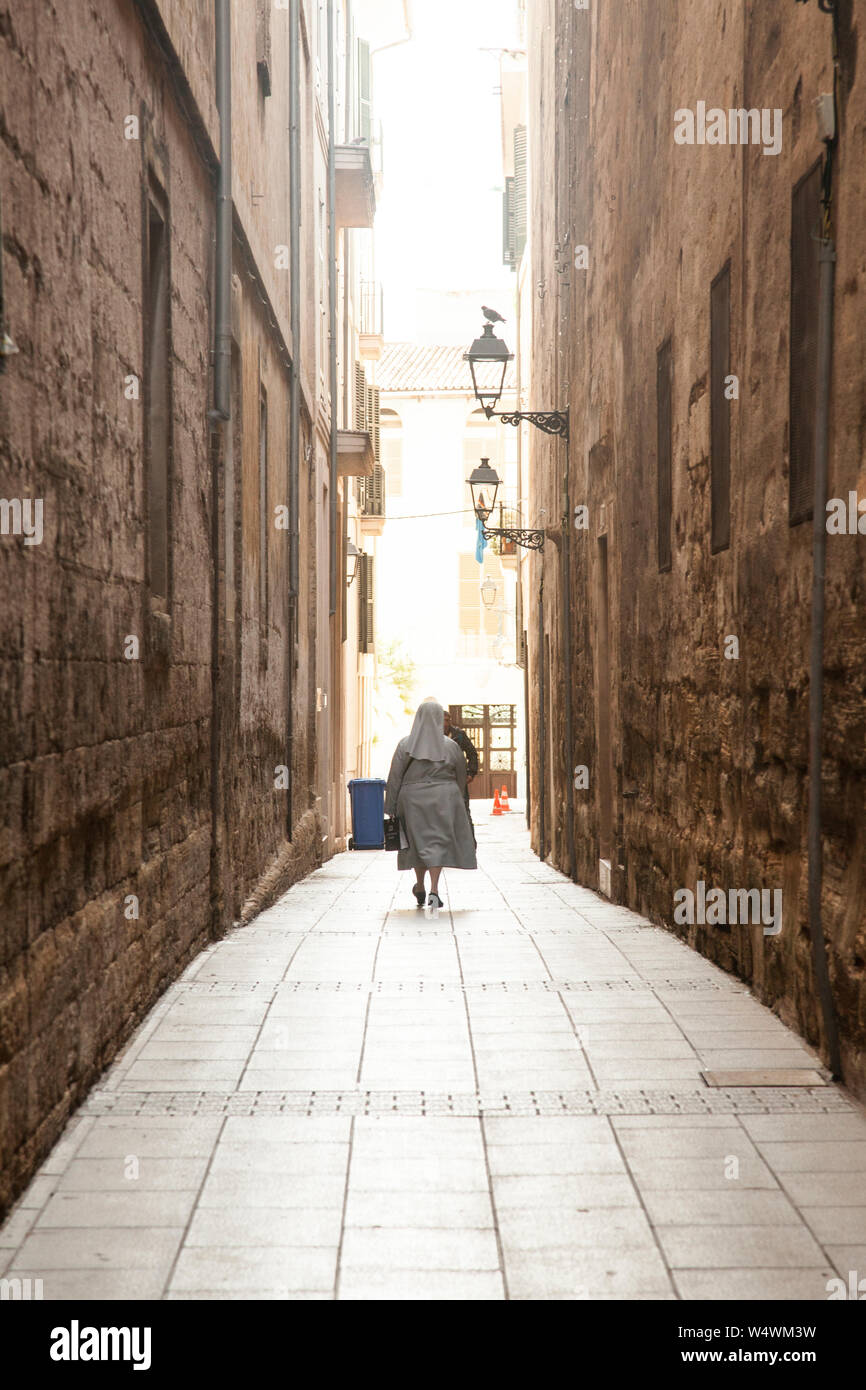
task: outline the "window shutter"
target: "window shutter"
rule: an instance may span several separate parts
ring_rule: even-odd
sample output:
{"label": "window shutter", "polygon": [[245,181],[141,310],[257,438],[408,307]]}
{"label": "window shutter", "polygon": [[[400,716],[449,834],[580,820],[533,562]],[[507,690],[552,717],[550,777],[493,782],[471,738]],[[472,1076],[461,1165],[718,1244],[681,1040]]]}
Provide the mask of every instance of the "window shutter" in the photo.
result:
{"label": "window shutter", "polygon": [[378,387],[367,387],[367,428],[371,435],[373,445],[375,460],[377,464],[381,462],[381,426],[380,403],[380,391]]}
{"label": "window shutter", "polygon": [[369,653],[375,650],[374,611],[374,557],[363,553],[359,558],[359,651]]}
{"label": "window shutter", "polygon": [[811,518],[813,507],[815,405],[817,389],[817,361],[819,286],[818,244],[815,233],[820,211],[821,169],[820,161],[794,189],[792,201],[789,414],[789,521],[792,525]]}
{"label": "window shutter", "polygon": [[513,225],[512,252],[515,266],[519,261],[525,248],[527,237],[527,131],[525,126],[518,126],[514,132],[514,178],[512,194],[513,198]]}
{"label": "window shutter", "polygon": [[259,79],[263,92],[266,97],[271,95],[271,65],[270,0],[256,0],[256,50],[257,68]]}
{"label": "window shutter", "polygon": [[360,38],[357,42],[358,100],[358,136],[369,146],[372,142],[372,71],[370,43]]}
{"label": "window shutter", "polygon": [[355,376],[354,383],[354,400],[355,430],[365,431],[369,428],[368,423],[368,389],[364,369],[361,363],[355,362],[354,367]]}
{"label": "window shutter", "polygon": [[658,351],[657,362],[657,445],[658,531],[658,567],[660,572],[670,570],[672,563],[671,537],[672,515],[672,346],[669,338]]}
{"label": "window shutter", "polygon": [[503,263],[511,268],[515,268],[514,245],[514,181],[512,177],[506,176],[505,183],[505,191],[503,195]]}
{"label": "window shutter", "polygon": [[730,403],[726,396],[726,378],[730,371],[730,263],[728,263],[713,282],[711,289],[710,400],[711,428],[711,552],[716,553],[730,547]]}

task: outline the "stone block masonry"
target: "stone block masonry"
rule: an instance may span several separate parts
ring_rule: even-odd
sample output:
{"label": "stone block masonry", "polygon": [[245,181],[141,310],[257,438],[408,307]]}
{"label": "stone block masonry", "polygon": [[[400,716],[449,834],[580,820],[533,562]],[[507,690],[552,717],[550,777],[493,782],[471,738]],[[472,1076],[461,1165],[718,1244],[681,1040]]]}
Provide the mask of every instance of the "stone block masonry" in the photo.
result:
{"label": "stone block masonry", "polygon": [[[236,266],[240,295],[233,516],[226,496],[227,436],[210,423],[218,115],[214,87],[214,7],[205,0],[113,0],[106,5],[0,2],[0,176],[5,326],[20,350],[0,377],[0,496],[41,501],[43,536],[35,545],[9,530],[0,537],[0,705],[0,1210],[6,1207],[58,1136],[72,1111],[168,984],[252,902],[268,901],[322,859],[322,828],[314,816],[315,730],[304,698],[295,710],[293,747],[287,750],[287,725],[296,682],[289,658],[288,541],[258,510],[286,501],[289,381],[285,364],[288,276],[275,285],[271,264],[258,270],[276,298],[269,308],[247,262]],[[256,80],[235,82],[238,123],[244,127],[244,176],[282,151],[275,187],[287,188],[288,151],[275,132],[288,129],[287,27],[273,50],[278,80],[265,110]],[[315,525],[302,526],[303,604],[316,583]],[[234,12],[239,61],[254,51],[255,7]],[[297,668],[304,682],[316,664],[315,630],[297,635]],[[290,761],[294,769],[292,811],[274,785],[274,766]],[[261,393],[267,394],[270,444],[261,477],[259,430]],[[247,240],[264,259],[273,232],[264,215]],[[153,586],[160,535],[165,537],[167,592]],[[164,429],[165,498],[155,465]],[[227,594],[227,552],[234,556],[235,595]],[[261,534],[268,578],[260,585]]]}
{"label": "stone block masonry", "polygon": [[[532,595],[544,575],[544,634],[529,628],[534,843],[567,868],[566,783],[577,763],[588,767],[586,786],[574,792],[578,879],[599,886],[608,862],[612,897],[678,932],[698,950],[741,977],[814,1045],[824,1043],[808,930],[807,843],[810,607],[813,529],[808,513],[815,424],[805,423],[799,448],[793,432],[816,384],[795,374],[799,355],[816,360],[805,334],[819,270],[809,257],[821,222],[820,177],[824,154],[813,103],[833,88],[832,19],[816,5],[675,0],[627,8],[543,0],[531,9],[529,81],[533,308],[532,399],[540,405],[570,406],[570,505],[588,507],[588,526],[572,530],[572,588],[564,600],[557,551],[532,560]],[[866,767],[862,734],[866,676],[862,537],[829,534],[827,549],[823,803],[824,878],[822,911],[847,1084],[866,1096]],[[862,242],[866,195],[861,138],[866,102],[859,7],[839,0],[837,142],[833,158],[832,230],[837,250],[828,496],[865,495],[863,389],[864,336]],[[784,902],[781,931],[769,938],[754,924],[675,924],[675,894],[702,881],[728,890],[778,890]],[[774,143],[685,143],[677,138],[677,112],[766,112]],[[566,471],[565,448],[532,435],[531,510],[560,518]],[[574,746],[565,757],[563,605],[570,616],[574,657]],[[550,655],[545,687],[546,744],[540,747],[540,667],[546,641]],[[713,397],[714,340],[731,391]],[[727,317],[712,320],[722,284]],[[727,411],[728,447],[716,427]],[[538,794],[546,773],[545,826]]]}

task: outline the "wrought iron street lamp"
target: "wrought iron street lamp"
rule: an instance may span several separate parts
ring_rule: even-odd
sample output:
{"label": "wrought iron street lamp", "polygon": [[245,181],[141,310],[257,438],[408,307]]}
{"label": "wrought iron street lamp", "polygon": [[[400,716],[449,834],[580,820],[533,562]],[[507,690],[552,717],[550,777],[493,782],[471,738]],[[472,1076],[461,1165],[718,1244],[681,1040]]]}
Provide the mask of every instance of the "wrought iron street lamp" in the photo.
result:
{"label": "wrought iron street lamp", "polygon": [[482,458],[479,466],[475,468],[467,481],[470,487],[474,512],[477,518],[486,524],[494,509],[500,480],[495,470],[490,466],[489,459]]}
{"label": "wrought iron street lamp", "polygon": [[[495,335],[491,318],[495,311],[485,310],[488,320],[485,324],[481,336],[474,341],[464,358],[469,363],[474,393],[488,420],[495,418],[516,427],[523,421],[527,421],[548,434],[569,440],[568,411],[514,411],[500,412],[495,409],[502,396],[508,364],[515,358],[503,340]],[[502,318],[496,314],[496,321]]]}
{"label": "wrought iron street lamp", "polygon": [[357,574],[359,561],[361,552],[351,539],[347,537],[346,548],[346,557],[347,563],[352,566],[347,578],[347,588],[351,586]]}
{"label": "wrought iron street lamp", "polygon": [[485,607],[489,609],[493,607],[498,591],[498,584],[488,576],[481,585],[480,590],[482,601]]}
{"label": "wrought iron street lamp", "polygon": [[486,458],[482,458],[479,466],[475,468],[467,481],[470,487],[475,515],[482,524],[485,540],[497,539],[513,543],[528,549],[543,550],[545,541],[545,530],[506,527],[490,528],[486,524],[494,508],[496,497],[501,480]]}

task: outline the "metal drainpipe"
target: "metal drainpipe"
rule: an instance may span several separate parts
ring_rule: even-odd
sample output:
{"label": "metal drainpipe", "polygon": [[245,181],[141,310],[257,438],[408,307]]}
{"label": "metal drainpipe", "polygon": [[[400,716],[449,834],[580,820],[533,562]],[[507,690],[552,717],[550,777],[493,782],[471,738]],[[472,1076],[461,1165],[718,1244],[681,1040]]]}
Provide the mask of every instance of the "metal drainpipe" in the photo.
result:
{"label": "metal drainpipe", "polygon": [[215,329],[214,385],[212,418],[227,422],[231,416],[231,282],[232,260],[232,166],[231,53],[231,0],[215,0],[216,98],[220,121],[220,163],[217,196],[216,241]]}
{"label": "metal drainpipe", "polygon": [[210,740],[211,784],[211,849],[210,868],[211,936],[215,939],[222,935],[224,911],[222,873],[225,848],[221,832],[223,817],[221,756],[222,752],[222,675],[220,657],[220,464],[226,445],[227,433],[231,428],[231,309],[232,225],[231,98],[231,0],[215,0],[215,85],[220,124],[220,157],[216,209],[216,241],[213,405],[209,415],[211,423],[221,427],[219,443],[213,438],[210,453],[211,468],[212,550],[211,682],[212,704]]}
{"label": "metal drainpipe", "polygon": [[565,771],[566,781],[567,844],[569,860],[569,877],[576,881],[576,852],[574,822],[574,776],[573,772],[574,748],[572,680],[573,661],[572,656],[572,639],[570,605],[571,600],[570,529],[571,506],[570,501],[570,446],[568,438],[565,443],[566,459],[564,486],[564,499],[565,513],[563,519],[562,555],[563,577],[562,610],[565,676],[565,712],[567,751]]}
{"label": "metal drainpipe", "polygon": [[544,624],[544,580],[542,567],[542,576],[539,584],[538,607],[538,671],[539,675],[538,688],[539,692],[538,725],[539,758],[538,769],[539,845],[539,857],[543,862],[546,857],[546,714],[545,664],[546,648]]}
{"label": "metal drainpipe", "polygon": [[294,804],[294,681],[299,593],[299,465],[300,443],[301,273],[301,151],[300,128],[300,0],[291,0],[289,72],[290,94],[290,233],[291,289],[290,316],[292,343],[292,356],[290,410],[290,451],[289,506],[290,539],[289,564],[289,601],[287,659],[287,764],[289,775],[286,822],[287,838],[292,840]]}
{"label": "metal drainpipe", "polygon": [[808,887],[809,925],[814,967],[831,1070],[836,1078],[841,1076],[841,1059],[838,1029],[830,983],[822,916],[823,851],[822,842],[822,791],[823,673],[826,561],[826,504],[828,469],[829,404],[832,362],[833,303],[836,255],[834,242],[827,236],[822,240],[819,256],[820,271],[813,516],[813,567],[810,660],[810,733],[808,828]]}
{"label": "metal drainpipe", "polygon": [[299,60],[300,48],[300,0],[291,0],[290,23],[290,149],[291,297],[290,312],[292,343],[290,446],[290,578],[289,591],[293,603],[297,604],[299,585],[299,474],[300,418],[301,290],[300,283],[301,252],[300,241],[301,207],[301,177]]}
{"label": "metal drainpipe", "polygon": [[337,434],[339,422],[337,356],[337,314],[336,253],[337,237],[336,214],[336,170],[335,31],[334,0],[328,0],[328,113],[329,121],[328,146],[329,254],[329,321],[331,417],[329,487],[329,615],[333,617],[337,606]]}

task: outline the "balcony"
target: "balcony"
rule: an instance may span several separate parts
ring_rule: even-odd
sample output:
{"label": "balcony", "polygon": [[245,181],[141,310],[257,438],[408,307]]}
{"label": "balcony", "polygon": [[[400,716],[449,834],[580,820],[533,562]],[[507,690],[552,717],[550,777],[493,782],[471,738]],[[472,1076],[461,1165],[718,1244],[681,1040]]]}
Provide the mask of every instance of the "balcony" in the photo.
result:
{"label": "balcony", "polygon": [[360,140],[350,144],[337,146],[335,150],[336,185],[336,218],[338,228],[372,228],[376,209],[375,181],[369,145]]}
{"label": "balcony", "polygon": [[367,478],[372,476],[376,462],[373,438],[368,430],[337,430],[337,477]]}
{"label": "balcony", "polygon": [[379,361],[384,350],[383,309],[383,290],[381,285],[372,281],[362,281],[358,309],[359,354],[362,360]]}

